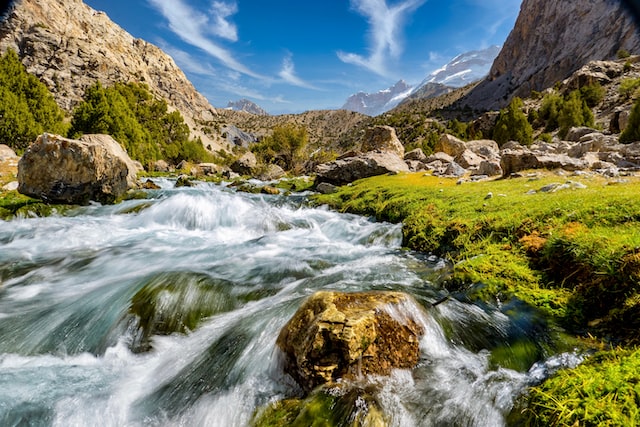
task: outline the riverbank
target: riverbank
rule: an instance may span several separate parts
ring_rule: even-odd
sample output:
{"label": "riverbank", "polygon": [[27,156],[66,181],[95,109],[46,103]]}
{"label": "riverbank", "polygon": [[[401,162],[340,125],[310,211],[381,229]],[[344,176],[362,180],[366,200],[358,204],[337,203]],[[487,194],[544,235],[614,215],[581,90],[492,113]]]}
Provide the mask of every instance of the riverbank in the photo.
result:
{"label": "riverbank", "polygon": [[[378,219],[403,223],[403,243],[406,247],[447,258],[453,263],[453,270],[445,285],[456,297],[493,303],[500,303],[515,297],[544,312],[559,325],[576,336],[598,339],[605,346],[631,348],[639,343],[637,331],[640,308],[640,181],[636,176],[608,178],[593,174],[570,175],[565,172],[556,173],[535,171],[516,178],[477,182],[465,182],[425,175],[421,173],[369,178],[341,188],[334,194],[318,196],[315,201],[341,211],[374,216]],[[595,421],[626,418],[632,425],[640,420],[638,413],[629,413],[629,401],[616,391],[630,386],[628,376],[621,373],[630,364],[637,364],[640,358],[637,352],[622,349],[620,357],[608,357],[606,375],[597,360],[581,367],[580,375],[592,378],[601,377],[608,387],[582,390],[578,399],[555,377],[531,394],[529,407],[537,407],[536,411],[525,411],[528,424],[554,419],[557,425],[572,425],[582,415],[570,405],[581,407],[606,397],[609,409],[600,412]],[[543,416],[542,408],[551,413]]]}

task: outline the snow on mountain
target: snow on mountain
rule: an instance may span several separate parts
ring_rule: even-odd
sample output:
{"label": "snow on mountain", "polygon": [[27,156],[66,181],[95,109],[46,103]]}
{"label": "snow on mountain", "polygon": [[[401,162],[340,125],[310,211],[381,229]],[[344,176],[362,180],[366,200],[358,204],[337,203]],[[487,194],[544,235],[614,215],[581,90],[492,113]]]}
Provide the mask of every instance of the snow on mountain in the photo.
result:
{"label": "snow on mountain", "polygon": [[461,54],[452,59],[449,63],[429,74],[420,86],[429,83],[438,83],[454,87],[461,87],[484,78],[488,73],[495,59],[500,51],[500,47],[495,45],[486,49],[473,51]]}
{"label": "snow on mountain", "polygon": [[411,93],[412,87],[403,80],[400,80],[393,86],[387,89],[384,89],[372,94],[361,92],[350,96],[342,107],[342,109],[353,111],[372,116],[378,115],[394,107]]}

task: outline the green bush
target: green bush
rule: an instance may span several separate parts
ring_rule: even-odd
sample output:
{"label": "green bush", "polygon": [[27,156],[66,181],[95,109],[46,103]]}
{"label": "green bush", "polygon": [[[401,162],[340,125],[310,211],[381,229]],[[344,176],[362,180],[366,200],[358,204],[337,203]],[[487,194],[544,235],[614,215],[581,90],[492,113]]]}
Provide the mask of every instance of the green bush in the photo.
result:
{"label": "green bush", "polygon": [[556,92],[552,92],[546,94],[543,98],[541,106],[538,112],[539,118],[545,122],[545,131],[549,132],[558,128],[558,118],[564,101],[561,95]]}
{"label": "green bush", "polygon": [[111,135],[124,146],[130,156],[144,165],[148,165],[155,160],[164,159],[174,164],[185,160],[195,162],[209,160],[211,156],[204,148],[199,139],[190,139],[190,131],[179,112],[175,111],[169,113],[166,101],[153,98],[146,85],[133,83],[117,83],[107,89],[98,82],[86,90],[83,102],[78,105],[74,112],[70,136],[75,137],[88,133],[105,133]]}
{"label": "green bush", "polygon": [[309,139],[307,131],[305,127],[288,124],[274,127],[272,134],[265,137],[259,142],[253,145],[251,149],[259,158],[265,164],[276,163],[285,170],[290,171],[301,171],[304,162],[308,157],[305,152]]}
{"label": "green bush", "polygon": [[501,145],[509,141],[513,140],[528,146],[533,142],[533,129],[526,116],[522,110],[523,106],[523,102],[520,98],[515,97],[506,109],[501,110],[500,114],[493,131],[493,137],[498,144]]}
{"label": "green bush", "polygon": [[637,96],[640,85],[640,78],[628,78],[630,79],[625,79],[621,81],[619,88],[619,93],[623,98],[628,99],[632,98]]}
{"label": "green bush", "polygon": [[640,98],[636,100],[630,114],[628,124],[624,131],[621,134],[619,139],[621,143],[630,143],[640,141]]}
{"label": "green bush", "polygon": [[588,107],[593,108],[602,102],[604,99],[606,91],[598,82],[585,86],[579,89],[581,98],[585,101]]}
{"label": "green bush", "polygon": [[66,135],[68,125],[64,121],[64,114],[45,85],[34,76],[27,73],[18,56],[13,50],[9,49],[5,54],[0,57],[0,143],[5,144],[19,152],[23,151],[40,133],[47,132]]}

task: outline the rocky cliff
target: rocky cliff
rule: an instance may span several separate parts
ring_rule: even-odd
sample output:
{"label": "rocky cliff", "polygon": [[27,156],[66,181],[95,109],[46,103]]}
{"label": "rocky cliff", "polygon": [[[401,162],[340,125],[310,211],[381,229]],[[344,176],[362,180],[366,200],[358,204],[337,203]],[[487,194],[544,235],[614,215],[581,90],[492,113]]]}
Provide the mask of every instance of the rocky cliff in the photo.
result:
{"label": "rocky cliff", "polygon": [[508,37],[500,53],[494,62],[488,77],[460,102],[477,109],[497,109],[507,104],[513,96],[528,96],[532,90],[543,90],[566,78],[590,61],[614,59],[621,48],[633,54],[640,54],[640,33],[631,13],[622,0],[567,0],[559,1],[537,0],[524,0],[514,28]]}
{"label": "rocky cliff", "polygon": [[29,72],[37,76],[49,87],[60,106],[69,112],[79,102],[86,88],[98,80],[107,85],[117,81],[132,81],[146,83],[154,94],[166,100],[170,106],[180,111],[196,136],[200,136],[205,146],[210,145],[213,150],[221,147],[197,128],[196,121],[211,121],[216,112],[204,96],[197,91],[171,58],[157,47],[143,40],[135,38],[109,19],[104,12],[96,11],[79,0],[20,0],[15,2],[0,27],[0,52],[12,47],[18,53]]}

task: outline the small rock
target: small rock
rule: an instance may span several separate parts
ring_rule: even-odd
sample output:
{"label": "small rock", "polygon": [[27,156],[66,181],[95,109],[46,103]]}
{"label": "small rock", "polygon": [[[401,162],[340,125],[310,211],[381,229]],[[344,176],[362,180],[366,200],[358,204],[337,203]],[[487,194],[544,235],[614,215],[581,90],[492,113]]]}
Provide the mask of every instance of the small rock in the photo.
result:
{"label": "small rock", "polygon": [[161,187],[148,178],[142,185],[142,188],[145,189],[160,189]]}
{"label": "small rock", "polygon": [[486,196],[484,198],[485,200],[493,198],[493,194],[492,192],[488,192]]}
{"label": "small rock", "polygon": [[278,188],[271,186],[265,186],[261,188],[261,193],[271,195],[278,195],[280,194],[280,190]]}
{"label": "small rock", "polygon": [[320,183],[316,186],[316,191],[321,194],[332,194],[336,192],[338,188],[338,187],[332,184],[324,182]]}
{"label": "small rock", "polygon": [[195,185],[188,175],[184,174],[183,174],[179,176],[178,177],[175,184],[175,188],[182,187],[194,187]]}

